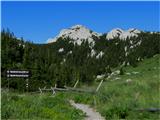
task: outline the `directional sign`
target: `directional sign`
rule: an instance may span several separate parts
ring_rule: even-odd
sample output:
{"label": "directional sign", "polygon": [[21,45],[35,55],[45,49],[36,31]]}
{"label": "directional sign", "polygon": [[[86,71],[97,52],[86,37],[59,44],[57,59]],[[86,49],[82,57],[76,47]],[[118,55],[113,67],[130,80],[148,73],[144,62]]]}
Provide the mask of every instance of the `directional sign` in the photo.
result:
{"label": "directional sign", "polygon": [[27,70],[7,70],[6,72],[6,76],[9,78],[27,78],[31,76],[31,72]]}

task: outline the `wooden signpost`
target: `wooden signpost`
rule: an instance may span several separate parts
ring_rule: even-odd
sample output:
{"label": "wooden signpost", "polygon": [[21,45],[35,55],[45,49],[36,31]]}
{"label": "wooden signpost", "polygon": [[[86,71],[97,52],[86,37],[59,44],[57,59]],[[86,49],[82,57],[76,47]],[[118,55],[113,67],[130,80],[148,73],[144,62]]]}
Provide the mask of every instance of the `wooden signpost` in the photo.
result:
{"label": "wooden signpost", "polygon": [[31,78],[31,72],[27,70],[8,70],[6,71],[6,75],[8,82],[8,91],[9,89],[9,79],[7,78],[28,78],[26,79],[26,88],[28,92],[28,87],[29,83],[28,85],[29,79],[28,79],[30,76]]}

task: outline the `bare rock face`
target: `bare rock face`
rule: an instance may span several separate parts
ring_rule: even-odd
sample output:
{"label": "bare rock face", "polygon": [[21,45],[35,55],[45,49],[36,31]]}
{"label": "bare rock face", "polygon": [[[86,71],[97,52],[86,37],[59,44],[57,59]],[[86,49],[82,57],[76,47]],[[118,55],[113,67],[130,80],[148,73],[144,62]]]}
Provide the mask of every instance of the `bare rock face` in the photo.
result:
{"label": "bare rock face", "polygon": [[108,33],[106,37],[108,40],[116,38],[120,38],[122,40],[126,40],[127,38],[136,37],[139,35],[137,34],[141,32],[141,31],[137,29],[133,28],[126,30],[125,31],[119,28],[115,28],[117,29],[114,29],[109,32]]}
{"label": "bare rock face", "polygon": [[75,45],[76,42],[78,45],[82,45],[81,44],[83,40],[88,40],[89,44],[90,44],[90,43],[94,45],[93,35],[94,36],[99,37],[101,34],[94,32],[90,30],[84,26],[80,25],[74,25],[76,26],[72,26],[71,28],[64,29],[60,31],[59,35],[58,35],[54,38],[53,39],[49,39],[47,42],[49,43],[56,42],[58,38],[62,37],[63,38],[68,38],[68,37],[72,39],[74,40],[72,41]]}
{"label": "bare rock face", "polygon": [[116,28],[114,29],[109,32],[108,33],[106,37],[108,39],[110,39],[119,38],[119,37],[124,31],[123,30],[119,28]]}

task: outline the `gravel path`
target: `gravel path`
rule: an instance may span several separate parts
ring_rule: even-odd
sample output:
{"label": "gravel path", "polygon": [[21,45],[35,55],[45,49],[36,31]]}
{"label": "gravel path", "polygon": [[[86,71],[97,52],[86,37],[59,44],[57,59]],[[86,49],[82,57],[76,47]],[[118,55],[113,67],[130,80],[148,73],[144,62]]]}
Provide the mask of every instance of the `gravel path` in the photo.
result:
{"label": "gravel path", "polygon": [[81,110],[85,113],[86,113],[87,117],[86,116],[85,120],[105,120],[101,115],[92,108],[89,107],[89,105],[82,104],[76,103],[72,100],[70,100],[70,104],[74,107]]}

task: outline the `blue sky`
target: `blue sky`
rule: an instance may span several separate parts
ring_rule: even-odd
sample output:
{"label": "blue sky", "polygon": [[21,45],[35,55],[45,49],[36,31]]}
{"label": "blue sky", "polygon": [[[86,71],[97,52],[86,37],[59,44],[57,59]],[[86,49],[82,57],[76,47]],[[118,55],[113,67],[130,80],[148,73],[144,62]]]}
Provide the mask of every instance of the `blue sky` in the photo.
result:
{"label": "blue sky", "polygon": [[141,30],[150,31],[159,31],[159,10],[158,6],[159,2],[135,2],[137,1],[131,2],[127,1],[123,2],[81,2],[50,2],[37,2],[29,1],[27,2],[2,2],[2,28],[8,28],[18,37],[22,37],[27,40],[33,41],[35,43],[46,43],[47,39],[55,36],[59,33],[61,29],[67,28],[77,24],[81,24],[97,32],[104,33],[109,31],[114,28],[118,27],[124,29],[133,28],[137,28]]}

